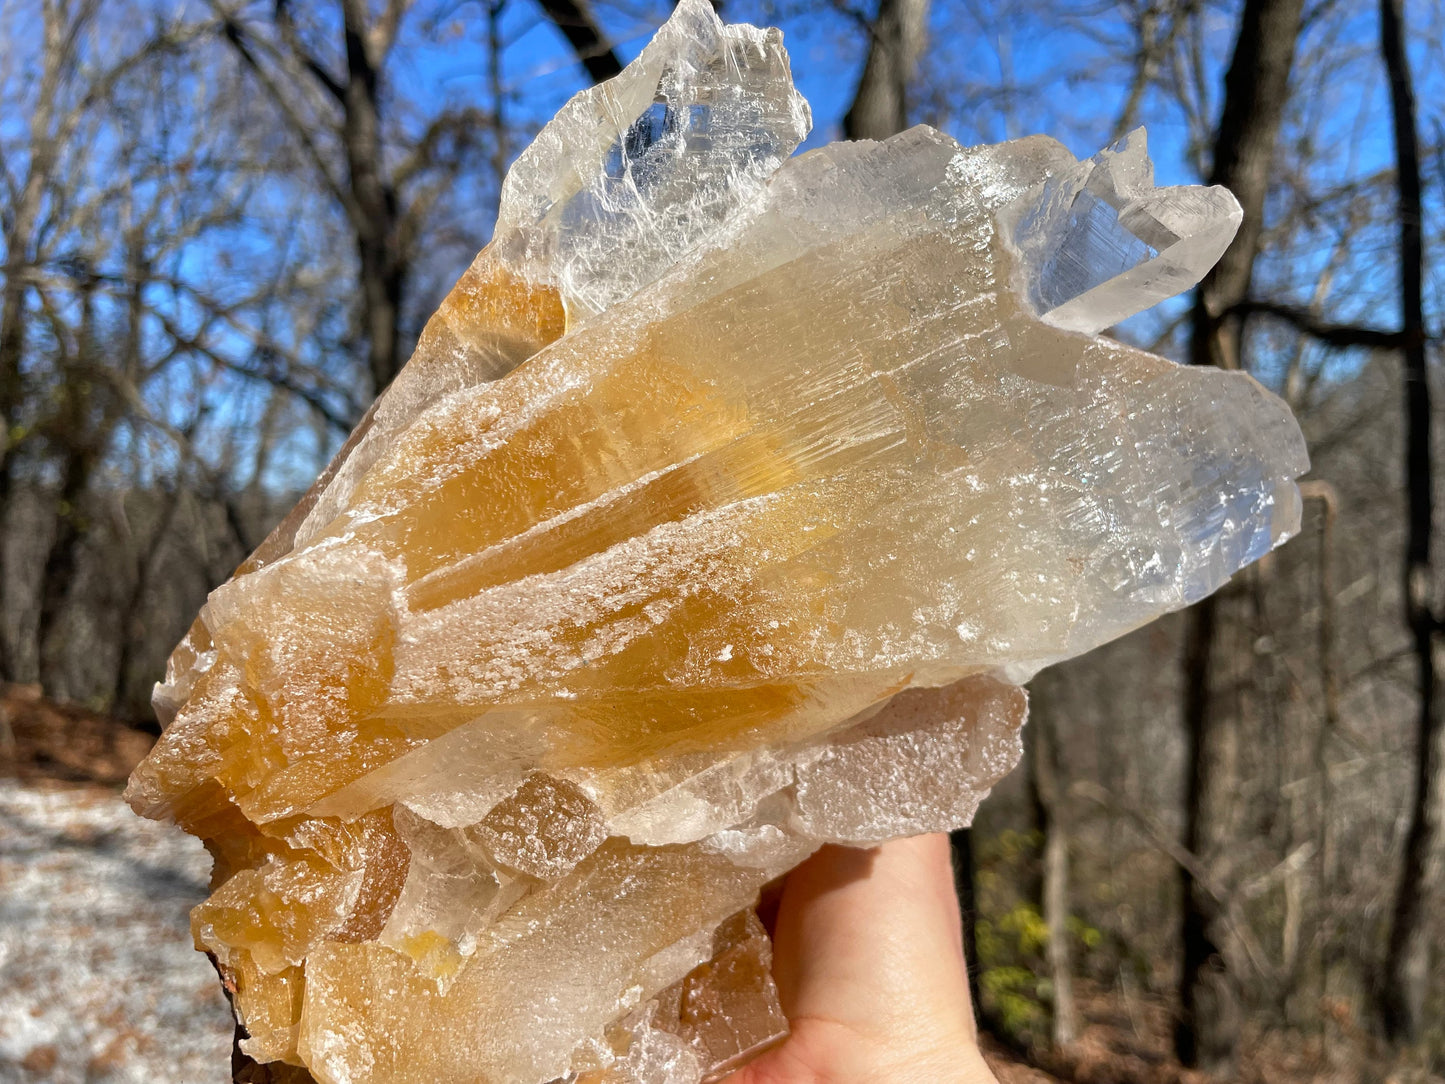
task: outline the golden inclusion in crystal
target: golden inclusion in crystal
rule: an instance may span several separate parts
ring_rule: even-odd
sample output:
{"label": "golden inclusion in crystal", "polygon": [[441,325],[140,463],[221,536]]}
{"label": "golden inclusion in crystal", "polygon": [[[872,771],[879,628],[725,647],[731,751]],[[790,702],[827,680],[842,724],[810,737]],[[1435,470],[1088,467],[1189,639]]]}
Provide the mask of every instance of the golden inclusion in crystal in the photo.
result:
{"label": "golden inclusion in crystal", "polygon": [[127,790],[134,808],[203,837],[216,860],[211,897],[192,913],[196,941],[220,966],[253,1059],[294,1064],[322,1082],[693,1083],[715,1079],[787,1033],[754,907],[760,891],[825,842],[860,844],[965,825],[989,787],[1017,760],[1028,676],[1202,596],[1296,529],[1303,442],[1285,406],[1245,375],[1182,368],[1096,333],[1197,281],[1233,237],[1238,207],[1222,189],[1154,188],[1142,132],[1082,163],[1044,137],[970,149],[924,127],[882,143],[835,144],[790,158],[810,124],[776,32],[722,25],[704,0],[687,0],[622,76],[573,99],[521,157],[507,180],[495,236],[428,323],[415,354],[300,505],[204,607],[155,694],[165,733]]}

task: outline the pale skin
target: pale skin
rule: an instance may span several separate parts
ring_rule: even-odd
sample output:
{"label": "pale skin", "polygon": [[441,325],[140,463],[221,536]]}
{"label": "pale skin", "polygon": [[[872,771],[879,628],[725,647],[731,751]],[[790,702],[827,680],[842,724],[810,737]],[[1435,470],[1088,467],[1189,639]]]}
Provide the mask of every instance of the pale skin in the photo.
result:
{"label": "pale skin", "polygon": [[826,847],[788,876],[776,920],[774,972],[792,1033],[786,1041],[727,1078],[725,1084],[998,1084],[980,1052],[971,1009],[959,914],[946,835],[929,835],[892,841],[868,850]]}

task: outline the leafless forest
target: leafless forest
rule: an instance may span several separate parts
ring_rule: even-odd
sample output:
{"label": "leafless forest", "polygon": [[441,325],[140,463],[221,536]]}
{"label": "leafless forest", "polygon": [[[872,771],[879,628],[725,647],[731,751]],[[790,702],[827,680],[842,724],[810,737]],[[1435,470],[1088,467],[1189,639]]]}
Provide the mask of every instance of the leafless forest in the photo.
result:
{"label": "leafless forest", "polygon": [[[922,121],[972,143],[1044,131],[1087,154],[1143,123],[1163,181],[1227,184],[1245,209],[1244,228],[1194,295],[1132,320],[1116,332],[1186,363],[1247,369],[1291,403],[1312,446],[1302,534],[1201,605],[1036,678],[1026,762],[955,841],[985,1025],[998,1049],[1051,1075],[1006,1080],[1430,1080],[1445,1076],[1445,582],[1435,454],[1445,279],[1445,4],[1432,0],[725,0],[725,18],[783,26],[821,139],[880,138]],[[506,166],[568,93],[617,72],[667,12],[651,0],[0,0],[0,678],[137,728],[149,727],[148,690],[201,602],[289,507],[406,358],[425,317],[486,238]],[[0,727],[0,767],[18,748],[8,723]]]}

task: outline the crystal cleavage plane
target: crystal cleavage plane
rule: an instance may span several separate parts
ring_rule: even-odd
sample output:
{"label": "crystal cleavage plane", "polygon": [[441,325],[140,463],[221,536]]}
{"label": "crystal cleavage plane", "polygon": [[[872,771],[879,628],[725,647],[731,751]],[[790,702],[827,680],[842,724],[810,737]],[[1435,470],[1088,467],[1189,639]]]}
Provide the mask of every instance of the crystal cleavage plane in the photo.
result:
{"label": "crystal cleavage plane", "polygon": [[413,357],[294,512],[207,602],[155,693],[164,733],[126,791],[132,807],[202,837],[216,860],[211,896],[192,913],[196,944],[216,959],[255,1060],[301,1066],[323,1084],[584,1082],[693,1084],[717,1079],[787,1034],[755,906],[760,890],[826,842],[860,844],[967,825],[984,794],[1018,760],[1029,676],[1200,598],[1297,530],[1304,442],[1285,405],[1245,374],[1179,366],[1097,333],[1198,281],[1231,241],[1241,213],[1222,188],[1155,188],[1141,131],[1083,163],[1043,136],[970,149],[924,126],[882,142],[836,143],[793,157],[811,124],[777,31],[722,25],[705,0],[686,0],[621,76],[572,98],[510,170],[494,237],[428,322]]}

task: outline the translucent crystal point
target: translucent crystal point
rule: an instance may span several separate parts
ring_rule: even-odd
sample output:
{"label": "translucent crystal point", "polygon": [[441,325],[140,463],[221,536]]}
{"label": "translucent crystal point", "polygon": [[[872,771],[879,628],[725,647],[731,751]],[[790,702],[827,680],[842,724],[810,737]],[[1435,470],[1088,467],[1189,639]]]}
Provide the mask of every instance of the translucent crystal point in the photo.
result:
{"label": "translucent crystal point", "polygon": [[771,175],[805,138],[812,123],[808,104],[794,88],[780,31],[743,25],[725,26],[704,0],[684,0],[653,40],[620,76],[576,95],[542,131],[515,164],[504,183],[496,240],[497,255],[528,280],[556,286],[571,318],[600,312],[659,277],[682,256],[725,225],[759,195]]}
{"label": "translucent crystal point", "polygon": [[1297,529],[1304,442],[1285,405],[1244,374],[1180,367],[1094,332],[1196,282],[1232,238],[1239,209],[1222,189],[1154,188],[1141,132],[1084,163],[1044,137],[970,149],[924,126],[880,143],[841,143],[791,158],[809,123],[776,32],[723,26],[704,0],[688,0],[620,78],[578,96],[545,128],[508,177],[496,235],[427,324],[415,356],[292,515],[207,603],[156,692],[165,732],[127,790],[138,812],[172,819],[206,840],[216,859],[215,892],[194,914],[194,934],[228,978],[253,1058],[302,1066],[324,1084],[488,1081],[692,1084],[715,1079],[787,1033],[754,905],[761,889],[827,842],[859,845],[967,824],[988,788],[1019,759],[1027,677],[1210,592]]}
{"label": "translucent crystal point", "polygon": [[1094,334],[1196,284],[1223,254],[1241,221],[1241,211],[1232,194],[1219,186],[1154,188],[1152,164],[1147,156],[1145,132],[1141,127],[1090,160],[1060,168],[999,216],[1020,257],[1015,286],[1045,322],[1064,329]]}

